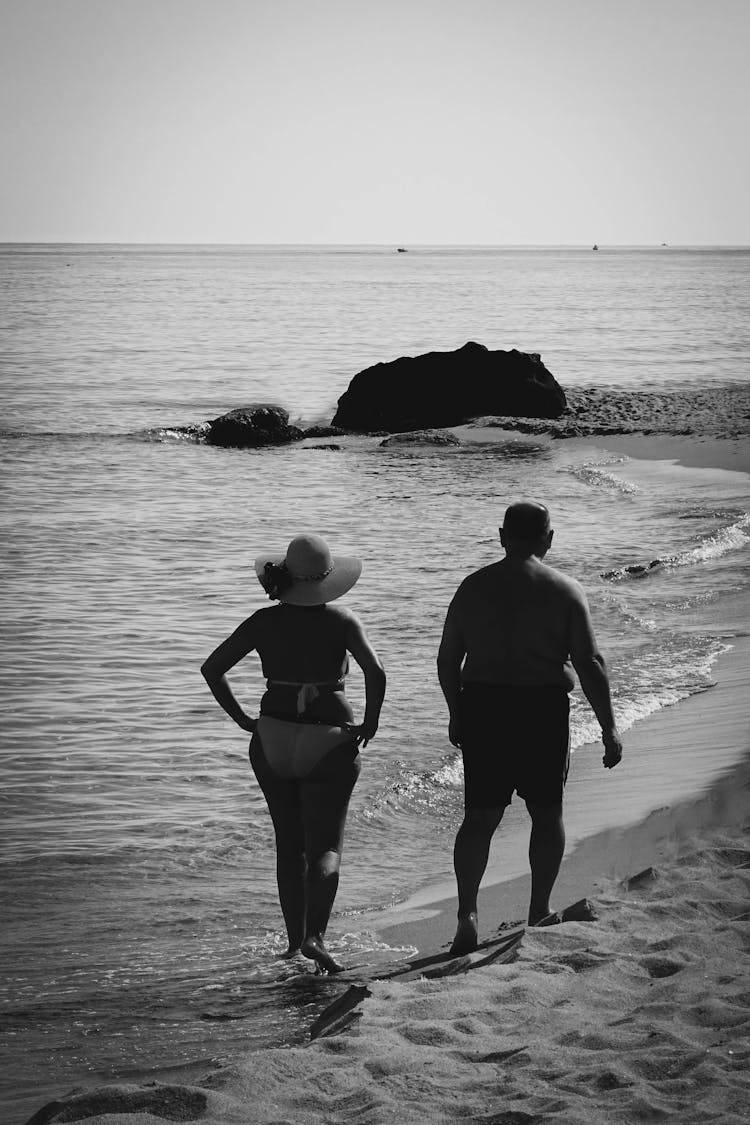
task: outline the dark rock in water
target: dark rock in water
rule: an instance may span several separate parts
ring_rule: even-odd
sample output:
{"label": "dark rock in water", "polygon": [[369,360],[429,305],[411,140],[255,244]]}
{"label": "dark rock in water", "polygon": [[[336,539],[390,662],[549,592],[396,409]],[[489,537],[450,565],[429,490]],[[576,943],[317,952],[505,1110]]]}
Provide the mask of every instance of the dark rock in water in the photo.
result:
{"label": "dark rock in water", "polygon": [[341,445],[334,443],[327,444],[307,446],[303,448],[310,450],[337,451],[341,451]]}
{"label": "dark rock in water", "polygon": [[304,438],[317,438],[341,436],[347,432],[339,426],[327,425],[316,425],[304,430]]}
{"label": "dark rock in water", "polygon": [[662,566],[665,560],[660,559],[656,559],[646,564],[632,564],[602,573],[601,577],[605,579],[620,579],[628,577],[641,577]]}
{"label": "dark rock in water", "polygon": [[232,410],[209,422],[209,429],[205,437],[206,443],[227,447],[255,447],[272,444],[282,444],[300,440],[303,436],[303,431],[297,427],[289,425],[289,415],[285,409],[276,405],[256,403]]}
{"label": "dark rock in water", "polygon": [[491,351],[481,344],[470,342],[453,352],[433,352],[378,364],[357,373],[341,399],[331,424],[360,432],[380,430],[399,432],[458,424],[479,414],[535,418],[558,418],[566,407],[565,394],[537,354],[498,350]]}
{"label": "dark rock in water", "polygon": [[449,431],[432,429],[428,430],[419,430],[393,434],[379,442],[381,447],[388,447],[394,445],[432,445],[443,446],[447,445],[456,446],[461,444],[460,440]]}

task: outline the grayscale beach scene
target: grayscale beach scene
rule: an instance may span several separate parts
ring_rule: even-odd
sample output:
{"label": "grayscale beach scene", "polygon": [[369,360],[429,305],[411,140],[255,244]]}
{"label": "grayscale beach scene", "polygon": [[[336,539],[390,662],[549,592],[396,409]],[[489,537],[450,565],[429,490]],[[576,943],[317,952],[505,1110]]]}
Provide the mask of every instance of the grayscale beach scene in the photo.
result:
{"label": "grayscale beach scene", "polygon": [[[0,201],[2,767],[0,1118],[9,1125],[79,1120],[98,1125],[387,1122],[745,1122],[750,1114],[750,1001],[748,992],[750,717],[750,236],[746,203],[748,159],[735,132],[750,90],[739,56],[750,12],[735,2],[635,5],[627,12],[605,2],[361,5],[114,3],[2,2],[5,146],[13,156]],[[582,585],[606,665],[624,757],[615,770],[602,769],[601,727],[579,686],[570,695],[570,770],[565,792],[566,853],[552,897],[555,911],[586,899],[593,915],[529,927],[529,815],[517,795],[495,833],[479,898],[480,936],[497,955],[448,956],[457,912],[453,846],[465,810],[462,750],[451,742],[436,661],[448,605],[466,575],[503,557],[498,531],[507,506],[526,499],[546,504],[555,536],[545,561]],[[250,736],[218,708],[200,673],[206,659],[246,618],[271,605],[255,566],[303,532],[323,537],[336,554],[362,560],[361,577],[335,604],[358,616],[388,676],[385,700],[349,803],[340,878],[325,942],[339,972],[296,954],[280,909],[273,821],[247,753]],[[566,400],[554,418],[470,408],[435,422],[436,391],[422,391],[406,423],[331,424],[356,374],[403,357],[457,352],[451,392],[460,400],[463,364],[483,349],[539,356]],[[218,444],[214,419],[259,404],[277,409],[284,435]],[[226,673],[244,713],[256,717],[268,677],[254,651]],[[365,722],[365,676],[353,658],[345,682],[356,725]],[[607,99],[609,132],[598,136],[600,169],[575,165],[602,113]],[[376,409],[398,408],[401,392],[374,375]],[[522,53],[542,84],[525,102],[519,92]],[[689,132],[694,157],[715,172],[683,181]],[[637,106],[625,109],[625,65],[638,66]],[[659,154],[652,129],[631,137],[651,112],[668,131]],[[705,117],[694,117],[685,67],[704,94]],[[241,146],[231,142],[240,92],[247,117]],[[606,67],[596,52],[611,36],[614,55]],[[711,80],[690,68],[701,51]]]}

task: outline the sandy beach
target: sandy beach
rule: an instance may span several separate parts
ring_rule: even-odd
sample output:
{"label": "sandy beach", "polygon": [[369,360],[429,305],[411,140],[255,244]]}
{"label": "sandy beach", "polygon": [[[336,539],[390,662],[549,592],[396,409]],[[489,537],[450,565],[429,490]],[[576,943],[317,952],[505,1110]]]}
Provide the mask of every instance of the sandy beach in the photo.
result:
{"label": "sandy beach", "polygon": [[[193,1086],[148,1085],[112,1087],[76,1094],[33,1122],[85,1120],[100,1125],[156,1125],[165,1119],[226,1123],[315,1123],[452,1122],[461,1120],[512,1125],[535,1122],[585,1123],[678,1120],[741,1125],[750,1114],[750,995],[746,978],[750,962],[750,849],[747,839],[750,756],[748,752],[748,647],[725,659],[718,687],[701,695],[701,710],[676,722],[691,700],[643,723],[644,746],[659,734],[675,752],[688,724],[694,742],[728,745],[742,758],[702,796],[657,811],[636,825],[586,838],[568,857],[555,896],[561,907],[585,892],[597,908],[598,919],[526,931],[511,962],[430,980],[373,982],[353,1025],[304,1047],[261,1051]],[[422,948],[433,948],[451,933],[454,903],[445,902],[407,911],[383,933]],[[483,918],[510,923],[522,909],[527,889],[526,879],[484,887],[481,904]],[[627,745],[632,757],[637,727]]]}
{"label": "sandy beach", "polygon": [[[741,634],[715,665],[716,686],[652,715],[626,732],[626,759],[616,771],[603,771],[598,751],[575,753],[566,796],[567,854],[553,901],[559,909],[585,896],[593,902],[599,919],[525,931],[510,963],[471,968],[457,964],[455,975],[405,982],[375,980],[348,1028],[300,1047],[263,1050],[190,1086],[145,1084],[71,1092],[30,1119],[35,1123],[78,1120],[105,1125],[156,1125],[165,1119],[225,1123],[350,1123],[473,1121],[498,1124],[666,1121],[737,1125],[750,1119],[750,900],[750,849],[746,835],[750,812],[750,638]],[[366,920],[387,942],[430,952],[445,948],[453,933],[456,909],[452,886],[445,885]],[[504,853],[500,829],[480,899],[480,937],[489,938],[523,920],[528,893],[525,855]],[[683,437],[661,444],[633,433],[606,443],[608,448],[637,457],[657,456],[720,468],[741,469],[738,443]],[[368,975],[361,969],[346,978],[363,983]],[[737,622],[737,633],[747,633],[747,622]]]}

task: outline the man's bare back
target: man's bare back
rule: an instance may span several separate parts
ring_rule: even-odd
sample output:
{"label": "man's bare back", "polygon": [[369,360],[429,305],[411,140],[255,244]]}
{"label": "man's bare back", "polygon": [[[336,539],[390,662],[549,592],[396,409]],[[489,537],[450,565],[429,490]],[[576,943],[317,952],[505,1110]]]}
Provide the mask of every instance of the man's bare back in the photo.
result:
{"label": "man's bare back", "polygon": [[466,657],[462,674],[464,681],[509,685],[555,685],[571,690],[576,684],[570,662],[581,661],[597,652],[585,597],[579,584],[533,556],[525,558],[508,557],[470,575],[460,586],[449,608],[443,640],[448,649],[462,647]]}
{"label": "man's bare back", "polygon": [[458,887],[458,926],[452,952],[465,953],[477,946],[477,893],[487,862],[490,840],[515,792],[524,799],[532,821],[530,848],[532,883],[529,922],[533,925],[549,913],[549,896],[558,873],[565,841],[561,802],[569,764],[568,692],[575,686],[574,670],[602,729],[605,768],[616,766],[622,757],[622,744],[615,724],[605,663],[597,646],[585,595],[579,583],[542,562],[554,539],[546,507],[536,502],[523,502],[509,507],[499,535],[507,557],[468,576],[460,585],[449,606],[438,656],[439,681],[449,708],[449,740],[463,752],[466,815],[456,838],[454,861]]}

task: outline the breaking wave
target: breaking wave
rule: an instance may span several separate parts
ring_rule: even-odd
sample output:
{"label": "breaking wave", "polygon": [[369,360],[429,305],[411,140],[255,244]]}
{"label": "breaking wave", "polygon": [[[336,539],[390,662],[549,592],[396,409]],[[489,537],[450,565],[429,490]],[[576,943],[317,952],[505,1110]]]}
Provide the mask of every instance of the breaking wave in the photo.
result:
{"label": "breaking wave", "polygon": [[[732,646],[724,641],[695,635],[687,636],[665,636],[657,647],[645,646],[630,660],[613,674],[613,700],[619,729],[623,733],[640,721],[678,702],[713,686],[712,668],[717,658]],[[447,813],[456,813],[462,799],[463,771],[461,751],[450,754],[435,770],[415,771],[404,764],[363,813],[364,820],[385,822],[398,810],[428,812],[442,818]],[[581,691],[577,689],[571,696],[570,730],[572,752],[586,745],[599,745],[601,734],[599,726]]]}
{"label": "breaking wave", "polygon": [[611,581],[618,581],[644,578],[656,572],[693,565],[717,559],[732,551],[743,548],[750,542],[750,515],[744,513],[736,521],[705,536],[695,546],[674,554],[656,558],[645,563],[641,562],[633,563],[601,573],[602,578]]}
{"label": "breaking wave", "polygon": [[635,484],[625,481],[606,471],[607,467],[625,463],[625,458],[619,458],[602,462],[594,462],[569,468],[565,471],[591,487],[619,492],[628,495],[636,493],[640,490]]}
{"label": "breaking wave", "polygon": [[210,423],[204,422],[187,426],[170,426],[144,431],[142,436],[147,440],[158,442],[184,441],[201,443],[210,428]]}

